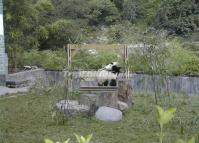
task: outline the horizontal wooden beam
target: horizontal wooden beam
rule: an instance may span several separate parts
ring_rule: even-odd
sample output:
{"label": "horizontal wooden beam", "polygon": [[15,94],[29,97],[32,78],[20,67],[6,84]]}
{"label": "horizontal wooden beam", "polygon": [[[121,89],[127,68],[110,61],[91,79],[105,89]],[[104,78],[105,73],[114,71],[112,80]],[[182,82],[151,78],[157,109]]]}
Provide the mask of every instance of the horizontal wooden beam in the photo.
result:
{"label": "horizontal wooden beam", "polygon": [[101,49],[105,48],[109,49],[110,48],[122,48],[126,45],[124,44],[83,44],[77,45],[79,44],[70,44],[72,49],[72,50],[80,48],[85,48],[92,49],[93,47],[93,49],[97,48],[101,48]]}
{"label": "horizontal wooden beam", "polygon": [[103,92],[117,92],[118,91],[118,87],[116,86],[82,86],[78,89],[81,91],[88,91]]}

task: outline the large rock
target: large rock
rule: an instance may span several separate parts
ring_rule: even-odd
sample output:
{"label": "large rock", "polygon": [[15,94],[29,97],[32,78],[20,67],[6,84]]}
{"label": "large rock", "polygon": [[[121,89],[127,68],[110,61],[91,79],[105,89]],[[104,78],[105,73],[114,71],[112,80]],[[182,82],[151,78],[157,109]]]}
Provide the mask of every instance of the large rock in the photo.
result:
{"label": "large rock", "polygon": [[119,110],[112,108],[104,106],[103,106],[99,108],[95,114],[95,116],[98,120],[110,122],[113,122],[122,120],[122,112]]}
{"label": "large rock", "polygon": [[97,107],[105,106],[115,108],[119,107],[118,106],[117,100],[118,102],[117,92],[101,92],[97,94],[81,94],[80,97],[80,101],[79,99],[80,104],[86,105],[90,107],[90,106],[95,105]]}
{"label": "large rock", "polygon": [[118,103],[118,109],[122,111],[123,112],[127,111],[129,107],[127,103],[120,101],[116,102]]}
{"label": "large rock", "polygon": [[89,106],[89,107],[94,104],[96,105],[96,103],[98,96],[97,94],[81,94],[80,97],[79,103],[85,105]]}
{"label": "large rock", "polygon": [[97,99],[96,104],[98,107],[105,106],[109,107],[116,108],[118,107],[117,100],[118,102],[118,98],[117,94],[119,93],[115,92],[101,92]]}
{"label": "large rock", "polygon": [[89,111],[89,107],[85,105],[81,105],[77,102],[79,101],[71,100],[61,100],[60,102],[56,103],[56,107],[61,111],[62,111],[66,114],[70,113],[74,114],[75,113],[88,113]]}
{"label": "large rock", "polygon": [[128,104],[128,106],[131,106],[133,104],[132,97],[132,89],[131,80],[124,79],[120,79],[118,82],[118,98],[119,100]]}

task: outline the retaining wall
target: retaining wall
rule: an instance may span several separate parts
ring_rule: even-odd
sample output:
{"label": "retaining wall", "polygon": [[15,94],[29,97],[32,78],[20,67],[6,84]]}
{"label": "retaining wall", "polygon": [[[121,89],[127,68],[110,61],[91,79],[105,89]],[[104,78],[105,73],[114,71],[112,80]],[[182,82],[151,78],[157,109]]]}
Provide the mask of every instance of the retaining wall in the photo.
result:
{"label": "retaining wall", "polygon": [[[177,76],[157,76],[159,75],[154,76],[142,74],[130,74],[131,84],[132,82],[133,89],[135,92],[148,91],[152,92],[155,91],[162,91],[160,92],[168,91],[176,93],[186,93],[190,95],[199,95],[199,77],[195,77]],[[38,69],[36,70],[26,71],[8,75],[7,80],[19,80],[19,81],[23,80],[27,80],[34,81],[37,79],[44,81],[43,84],[50,85],[64,85],[64,74],[63,72],[55,71],[45,71],[42,69]],[[73,72],[73,78],[74,76],[73,82],[74,88],[78,88],[80,85],[87,86],[96,86],[97,84],[94,77],[92,77],[88,80],[86,80],[86,76],[84,79],[80,79],[80,73],[78,72]],[[121,74],[120,74],[119,78],[121,78],[125,75]],[[88,71],[91,72],[93,71]]]}

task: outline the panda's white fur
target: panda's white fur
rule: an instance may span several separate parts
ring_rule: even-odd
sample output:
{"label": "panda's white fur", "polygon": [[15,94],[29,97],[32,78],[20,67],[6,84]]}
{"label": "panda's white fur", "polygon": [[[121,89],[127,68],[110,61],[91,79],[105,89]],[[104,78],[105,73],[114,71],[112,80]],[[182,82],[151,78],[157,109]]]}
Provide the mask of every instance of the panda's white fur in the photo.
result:
{"label": "panda's white fur", "polygon": [[97,78],[98,83],[99,85],[103,85],[103,82],[107,80],[110,82],[112,79],[116,79],[117,78],[117,74],[115,74],[111,72],[105,70],[101,70],[98,75]]}
{"label": "panda's white fur", "polygon": [[116,80],[118,75],[118,73],[114,73],[111,71],[113,66],[117,66],[118,64],[117,62],[113,62],[113,63],[107,65],[102,69],[99,70],[99,74],[97,76],[98,85],[104,86],[103,85],[105,81],[108,82],[108,86],[111,86],[111,80]]}
{"label": "panda's white fur", "polygon": [[104,67],[105,70],[110,71],[111,71],[111,70],[113,66],[117,66],[118,64],[118,62],[114,62],[110,64],[109,64]]}

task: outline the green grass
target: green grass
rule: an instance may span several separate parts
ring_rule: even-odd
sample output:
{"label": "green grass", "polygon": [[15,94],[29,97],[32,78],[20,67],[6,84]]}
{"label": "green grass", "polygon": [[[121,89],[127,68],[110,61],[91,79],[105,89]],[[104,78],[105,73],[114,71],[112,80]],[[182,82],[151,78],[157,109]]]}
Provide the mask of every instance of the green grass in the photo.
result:
{"label": "green grass", "polygon": [[[82,116],[74,117],[66,120],[64,125],[52,119],[53,105],[62,98],[62,89],[57,90],[51,90],[43,92],[33,92],[29,93],[25,96],[6,96],[0,97],[0,143],[44,143],[43,138],[49,138],[55,141],[63,141],[68,138],[71,138],[71,143],[75,143],[74,133],[82,135],[86,135],[93,133],[92,143],[151,143],[158,142],[158,138],[157,134],[159,129],[156,119],[156,108],[155,110],[153,95],[142,94],[138,94],[133,97],[135,104],[127,113],[125,113],[121,122],[113,123],[107,123],[99,121],[94,118],[90,119]],[[199,132],[199,97],[189,97],[184,95],[176,96],[172,95],[171,97],[159,96],[159,104],[164,107],[172,106],[177,108],[176,114],[173,120],[169,124],[165,126],[164,131],[165,135],[164,139],[164,143],[173,143],[179,137],[185,138],[195,134],[198,142]]]}

